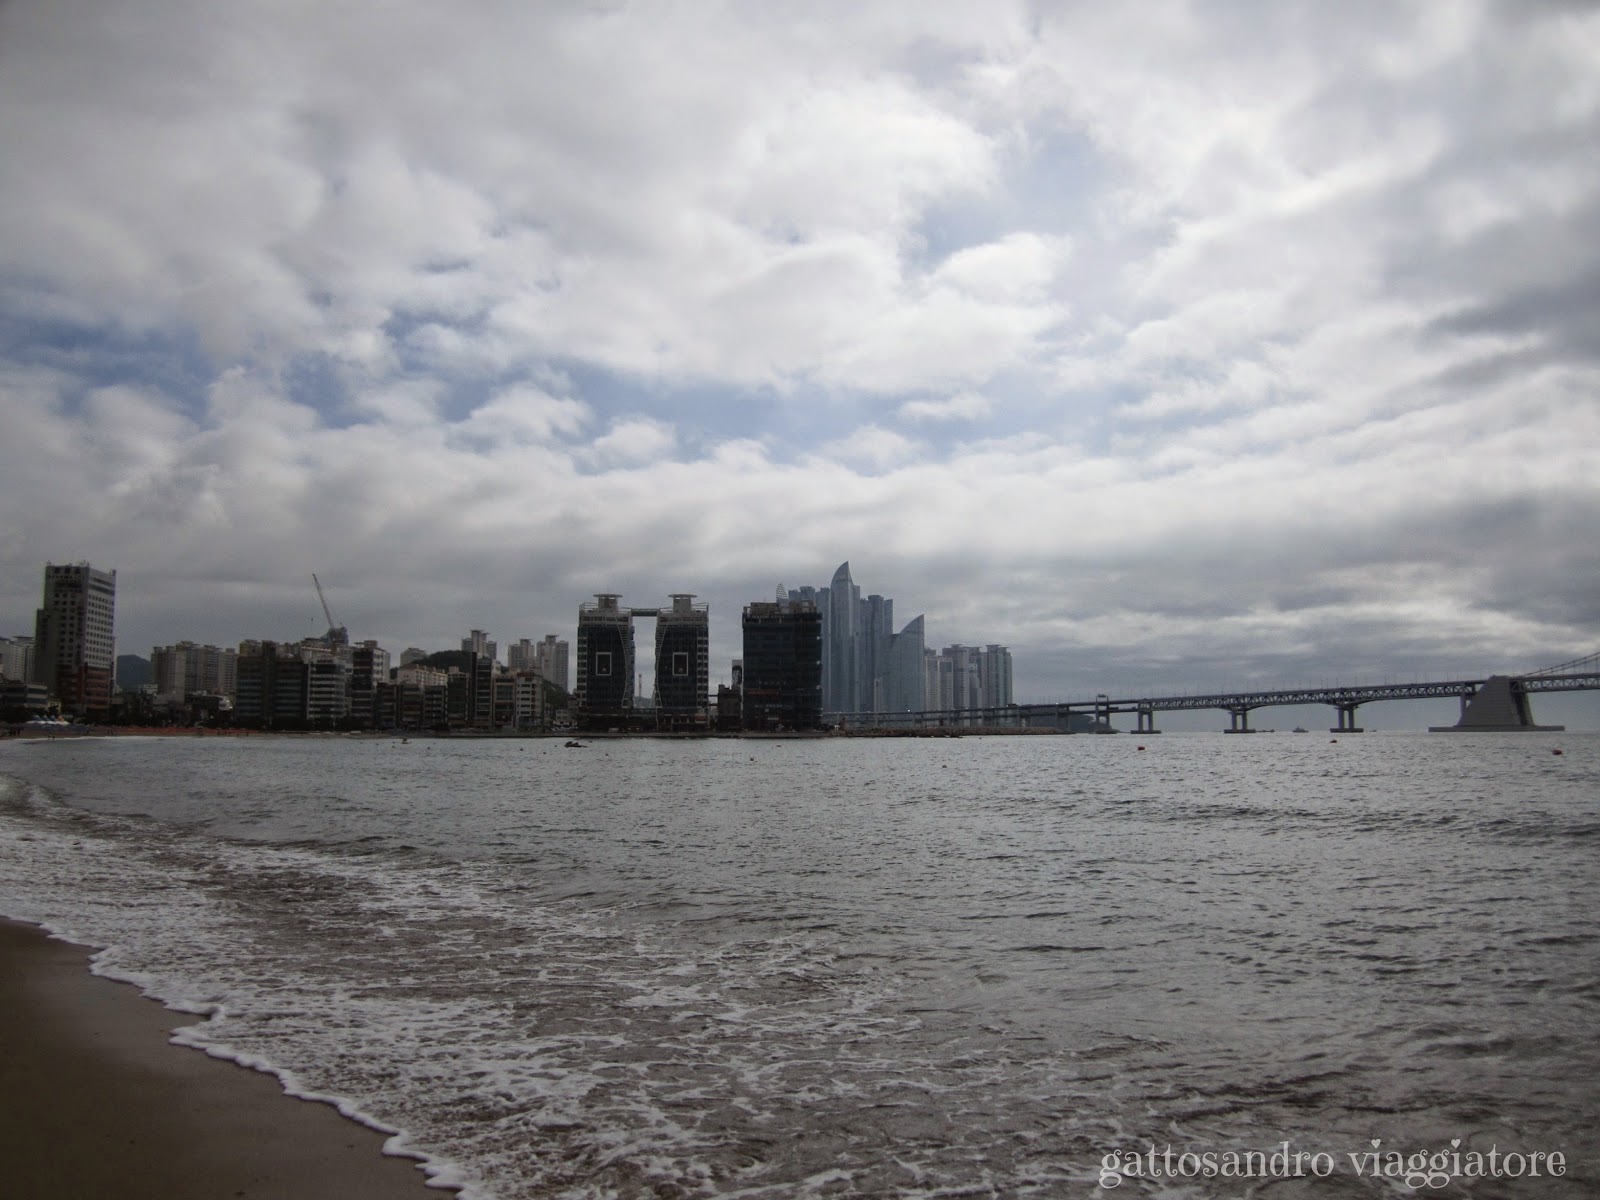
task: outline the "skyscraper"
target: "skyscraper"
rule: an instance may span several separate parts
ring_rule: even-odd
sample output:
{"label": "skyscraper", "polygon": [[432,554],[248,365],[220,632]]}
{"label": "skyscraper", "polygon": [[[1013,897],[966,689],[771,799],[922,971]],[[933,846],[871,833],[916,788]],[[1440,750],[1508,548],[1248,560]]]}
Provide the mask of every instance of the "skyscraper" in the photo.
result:
{"label": "skyscraper", "polygon": [[[823,707],[826,712],[851,713],[919,711],[923,706],[922,628],[921,617],[912,622],[899,634],[894,633],[894,600],[874,593],[862,598],[847,561],[838,568],[829,587],[821,589],[804,588],[787,591],[790,603],[814,600],[822,616],[823,672]],[[905,648],[915,641],[915,651]]]}
{"label": "skyscraper", "polygon": [[889,651],[893,635],[893,601],[875,593],[861,600],[857,628],[858,647],[857,651],[858,701],[863,712],[883,712],[888,707],[887,686],[889,670]]}
{"label": "skyscraper", "polygon": [[236,691],[237,655],[235,650],[211,645],[199,646],[189,640],[174,645],[153,647],[151,654],[152,680],[159,695],[181,701],[189,694],[204,692],[232,697]]}
{"label": "skyscraper", "polygon": [[389,680],[389,653],[373,640],[367,640],[352,648],[350,683],[350,713],[359,728],[372,728],[376,719],[376,699],[378,688]]}
{"label": "skyscraper", "polygon": [[527,638],[523,638],[508,647],[506,662],[508,668],[513,671],[530,670],[534,669],[536,662],[537,646]]}
{"label": "skyscraper", "polygon": [[1008,648],[994,643],[981,649],[957,644],[937,653],[927,647],[924,616],[913,618],[899,633],[894,632],[894,600],[874,593],[863,598],[846,562],[839,566],[829,587],[780,590],[780,605],[786,596],[789,604],[814,600],[822,618],[822,687],[824,712],[832,714],[898,714],[932,711],[959,712],[1000,709],[1013,704],[1012,659]]}
{"label": "skyscraper", "polygon": [[109,713],[115,666],[114,622],[116,571],[98,571],[86,562],[72,565],[45,565],[42,606],[36,613],[34,680],[45,685],[69,712],[101,716]]}
{"label": "skyscraper", "polygon": [[578,650],[576,704],[582,721],[590,728],[624,724],[631,718],[633,706],[634,639],[631,610],[619,607],[619,594],[599,593],[594,601],[581,604],[578,625]]}
{"label": "skyscraper", "polygon": [[891,637],[887,657],[887,668],[884,688],[885,700],[883,712],[918,712],[929,707],[926,701],[924,681],[925,622],[923,616],[919,615],[907,624],[901,632]]}
{"label": "skyscraper", "polygon": [[851,578],[849,564],[847,560],[836,570],[828,591],[826,606],[821,612],[823,653],[822,675],[823,707],[826,712],[861,712],[859,668],[858,624],[860,619],[860,590]]}
{"label": "skyscraper", "polygon": [[567,692],[570,686],[569,643],[550,633],[536,646],[535,669],[544,679],[560,688],[562,692]]}
{"label": "skyscraper", "polygon": [[34,638],[30,636],[0,637],[0,679],[24,682],[33,681]]}
{"label": "skyscraper", "polygon": [[655,696],[658,725],[664,729],[704,729],[708,723],[709,638],[708,633],[708,605],[695,605],[691,594],[678,593],[671,596],[671,607],[660,611],[656,621]]}
{"label": "skyscraper", "polygon": [[806,730],[820,728],[822,708],[822,614],[810,602],[751,603],[743,611],[743,658],[742,683],[744,728],[754,730]]}
{"label": "skyscraper", "polygon": [[474,629],[467,638],[461,640],[461,650],[484,656],[493,661],[497,659],[497,646],[495,642],[489,639],[487,633],[481,630]]}
{"label": "skyscraper", "polygon": [[997,644],[989,644],[979,654],[979,670],[982,707],[995,709],[1011,705],[1013,701],[1013,666],[1011,653],[1007,647]]}

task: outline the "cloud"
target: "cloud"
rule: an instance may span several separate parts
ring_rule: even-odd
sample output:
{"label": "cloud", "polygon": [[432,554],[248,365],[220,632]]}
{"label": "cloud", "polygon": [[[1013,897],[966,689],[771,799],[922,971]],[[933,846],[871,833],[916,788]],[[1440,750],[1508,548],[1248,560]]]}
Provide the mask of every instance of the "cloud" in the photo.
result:
{"label": "cloud", "polygon": [[0,7],[0,391],[7,431],[0,443],[0,618],[30,628],[42,561],[88,558],[119,568],[123,645],[318,632],[322,617],[304,577],[317,568],[351,627],[395,645],[449,644],[474,624],[507,639],[571,629],[576,602],[599,588],[709,596],[719,656],[733,657],[737,606],[784,581],[820,583],[847,557],[865,584],[928,616],[930,640],[1013,643],[1020,690],[1042,698],[1092,673],[1155,685],[1227,670],[1254,677],[1410,664],[1568,659],[1593,647],[1596,390],[1600,377],[1599,15],[1584,6],[1281,7],[1227,3],[1081,7],[865,5],[793,9],[236,4],[196,22],[186,5],[148,2]]}
{"label": "cloud", "polygon": [[1066,254],[1069,243],[1066,238],[1042,236],[1028,231],[1008,235],[997,241],[964,248],[950,255],[931,272],[930,283],[936,287],[950,287],[979,299],[996,303],[1041,302],[1051,298],[1050,286],[1053,281],[1058,263]]}
{"label": "cloud", "polygon": [[670,425],[650,418],[636,417],[615,422],[606,434],[596,439],[588,448],[584,456],[587,461],[600,465],[626,465],[647,464],[670,456],[676,448],[677,442],[676,432]]}
{"label": "cloud", "polygon": [[[452,429],[466,438],[495,445],[549,442],[563,436],[570,437],[579,434],[592,418],[590,407],[576,399],[552,396],[534,387],[517,386],[498,392]],[[628,438],[625,432],[620,439],[625,442]],[[618,439],[614,431],[608,438]]]}
{"label": "cloud", "polygon": [[900,464],[913,461],[917,456],[918,447],[916,442],[896,432],[873,425],[857,428],[848,437],[820,446],[820,453],[824,458],[852,465],[867,472],[876,473]]}
{"label": "cloud", "polygon": [[978,419],[989,415],[994,408],[990,399],[976,392],[964,392],[943,400],[910,400],[901,404],[897,413],[904,419],[916,421],[946,421]]}

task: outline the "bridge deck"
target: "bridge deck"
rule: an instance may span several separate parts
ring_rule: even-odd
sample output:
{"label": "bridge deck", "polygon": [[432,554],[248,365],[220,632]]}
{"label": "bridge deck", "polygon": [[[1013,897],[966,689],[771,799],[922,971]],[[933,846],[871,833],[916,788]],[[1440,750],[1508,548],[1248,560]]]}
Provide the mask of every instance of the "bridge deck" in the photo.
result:
{"label": "bridge deck", "polygon": [[[1370,685],[1328,686],[1187,695],[1111,699],[1103,695],[1090,699],[991,708],[893,713],[833,713],[824,715],[835,723],[857,726],[876,724],[921,726],[945,724],[1014,725],[1070,714],[1090,715],[1103,720],[1114,714],[1137,714],[1146,719],[1156,712],[1216,709],[1240,715],[1262,707],[1325,704],[1349,714],[1358,706],[1370,702],[1448,697],[1468,700],[1489,682],[1486,678]],[[1512,677],[1511,688],[1522,693],[1600,690],[1600,668],[1554,674],[1547,673]],[[1342,719],[1341,728],[1357,731]]]}

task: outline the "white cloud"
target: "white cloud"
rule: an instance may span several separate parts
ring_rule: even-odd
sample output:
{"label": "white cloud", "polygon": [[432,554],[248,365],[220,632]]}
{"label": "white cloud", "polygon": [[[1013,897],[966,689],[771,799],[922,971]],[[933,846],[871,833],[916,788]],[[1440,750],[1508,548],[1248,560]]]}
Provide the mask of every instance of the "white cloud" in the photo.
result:
{"label": "white cloud", "polygon": [[1256,653],[1270,663],[1350,652],[1339,613],[1398,654],[1444,654],[1451,640],[1564,648],[1593,629],[1594,548],[1571,530],[1595,511],[1593,390],[1600,379],[1600,88],[1591,69],[1600,17],[1579,7],[1489,5],[1345,10],[1226,4],[1080,7],[865,5],[832,10],[233,5],[197,23],[185,6],[12,4],[0,16],[0,381],[7,431],[0,443],[0,614],[31,615],[42,560],[90,556],[121,568],[132,641],[261,636],[305,607],[306,558],[337,564],[341,616],[406,645],[455,626],[462,603],[501,605],[471,620],[568,622],[576,599],[601,586],[714,591],[727,605],[852,558],[865,579],[879,559],[909,611],[993,626],[948,630],[950,640],[1030,639],[1041,661],[1073,651],[1136,673],[1144,659]]}
{"label": "white cloud", "polygon": [[819,454],[824,459],[848,464],[871,473],[877,473],[915,460],[918,456],[919,444],[897,432],[873,425],[857,428],[847,437],[825,444],[819,448]]}
{"label": "white cloud", "polygon": [[579,400],[552,396],[534,387],[518,386],[499,392],[454,427],[454,431],[470,439],[496,444],[538,443],[577,435],[592,418],[590,408]]}
{"label": "white cloud", "polygon": [[614,422],[606,434],[594,440],[583,454],[585,461],[601,466],[631,466],[651,463],[671,456],[677,447],[677,433],[670,424],[646,417],[634,417]]}
{"label": "white cloud", "polygon": [[973,420],[988,416],[995,408],[989,398],[980,393],[968,391],[940,400],[911,400],[899,405],[898,414],[904,419],[918,421],[939,421]]}
{"label": "white cloud", "polygon": [[930,285],[936,287],[952,287],[978,299],[998,304],[1048,302],[1051,298],[1051,286],[1059,264],[1066,254],[1070,243],[1064,238],[1043,236],[1028,231],[1008,235],[998,241],[965,248],[948,257],[930,274]]}

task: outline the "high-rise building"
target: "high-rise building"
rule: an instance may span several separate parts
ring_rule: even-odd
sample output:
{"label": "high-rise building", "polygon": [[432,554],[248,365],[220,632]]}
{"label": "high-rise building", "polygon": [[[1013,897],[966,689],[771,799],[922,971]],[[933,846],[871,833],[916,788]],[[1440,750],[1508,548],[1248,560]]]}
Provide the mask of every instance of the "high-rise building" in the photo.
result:
{"label": "high-rise building", "polygon": [[863,711],[882,712],[887,708],[886,684],[889,671],[889,649],[893,635],[893,600],[874,594],[862,599],[858,623],[857,690]]}
{"label": "high-rise building", "polygon": [[310,728],[332,728],[350,715],[350,685],[352,670],[348,662],[332,656],[305,662],[306,676],[305,721]]}
{"label": "high-rise building", "polygon": [[[473,650],[469,644],[458,650],[436,651],[420,661],[420,665],[439,669],[447,673],[445,685],[447,698],[444,720],[452,727],[490,728],[493,724],[493,680],[496,669],[494,661],[486,654]],[[401,668],[402,673],[408,668],[417,664],[408,664]],[[493,643],[485,643],[486,648]]]}
{"label": "high-rise building", "polygon": [[349,715],[358,728],[371,728],[377,723],[376,697],[379,686],[389,681],[389,652],[379,646],[375,640],[367,640],[352,648],[350,683]]}
{"label": "high-rise building", "polygon": [[857,629],[860,618],[860,591],[851,578],[849,564],[847,560],[836,570],[829,588],[825,607],[821,610],[823,655],[822,682],[824,711],[850,713],[862,711],[859,665],[860,658]]}
{"label": "high-rise building", "polygon": [[535,670],[527,669],[512,673],[509,677],[513,682],[514,691],[513,708],[513,725],[519,729],[532,729],[544,725],[546,712],[544,680]]}
{"label": "high-rise building", "polygon": [[566,692],[570,688],[569,643],[550,633],[537,643],[524,637],[507,649],[507,667],[513,671],[533,671]]}
{"label": "high-rise building", "polygon": [[576,704],[580,721],[590,728],[625,724],[631,718],[633,706],[634,639],[631,610],[619,607],[619,594],[599,593],[594,601],[580,604],[578,630]]}
{"label": "high-rise building", "polygon": [[12,681],[28,682],[33,678],[34,637],[29,636],[0,637],[0,678]]}
{"label": "high-rise building", "polygon": [[892,636],[887,653],[887,666],[884,689],[885,703],[881,711],[899,713],[924,711],[928,706],[925,695],[924,676],[924,658],[925,644],[924,617],[920,615],[907,624],[901,632]]}
{"label": "high-rise building", "polygon": [[192,694],[203,693],[233,697],[236,690],[237,666],[237,650],[210,645],[200,646],[188,640],[169,646],[152,648],[151,658],[152,681],[159,696],[180,701]]}
{"label": "high-rise building", "polygon": [[567,641],[552,634],[545,636],[536,648],[535,669],[543,678],[566,692],[570,690],[570,647]]}
{"label": "high-rise building", "polygon": [[677,593],[671,595],[672,607],[659,611],[656,622],[655,685],[654,697],[658,727],[671,729],[705,729],[709,721],[708,693],[709,667],[708,605],[693,603],[693,594]]}
{"label": "high-rise building", "polygon": [[104,715],[109,713],[115,666],[114,622],[116,571],[98,571],[85,562],[71,565],[49,564],[45,566],[42,605],[36,615],[34,677],[54,694],[67,711],[88,715]]}
{"label": "high-rise building", "polygon": [[821,727],[823,706],[822,612],[809,602],[750,603],[743,610],[742,706],[744,728],[752,730],[813,730]]}
{"label": "high-rise building", "polygon": [[[863,599],[846,563],[840,565],[827,589],[797,588],[786,593],[790,602],[814,601],[822,615],[824,711],[841,713],[918,711],[922,701],[920,649],[915,655],[895,650],[901,638],[921,639],[921,624],[898,636],[894,632],[893,599],[872,593]],[[915,662],[914,679],[907,681],[901,657]]]}
{"label": "high-rise building", "polygon": [[237,674],[234,710],[236,723],[245,727],[298,729],[305,726],[309,688],[309,663],[291,646],[282,646],[271,640],[248,640],[240,643],[237,654]]}
{"label": "high-rise building", "polygon": [[[995,643],[982,648],[955,644],[945,648],[936,655],[928,650],[926,658],[930,671],[928,686],[928,708],[947,713],[972,713],[972,722],[993,718],[993,711],[1013,704],[1012,656],[1007,648]],[[980,718],[978,710],[990,710],[987,716]]]}
{"label": "high-rise building", "polygon": [[979,654],[979,676],[982,707],[992,709],[1009,706],[1014,703],[1013,689],[1012,657],[1008,647],[996,644],[989,644]]}
{"label": "high-rise building", "polygon": [[980,690],[978,684],[977,653],[976,648],[954,643],[940,651],[941,669],[941,711],[963,712],[979,707]]}
{"label": "high-rise building", "polygon": [[[352,648],[348,642],[309,637],[297,643],[278,643],[268,640],[247,640],[239,644],[236,662],[236,684],[233,709],[235,722],[241,726],[283,729],[330,729],[351,719],[353,660],[358,653],[365,663],[381,662],[385,653],[370,642]],[[361,723],[370,722],[374,709],[375,686],[362,696]]]}
{"label": "high-rise building", "polygon": [[481,630],[473,629],[468,638],[462,639],[461,644],[461,650],[484,656],[493,662],[497,657],[497,644],[488,637],[487,633]]}
{"label": "high-rise building", "polygon": [[522,638],[512,645],[508,646],[506,662],[508,669],[512,671],[531,670],[535,666],[537,651],[537,646],[530,639]]}

